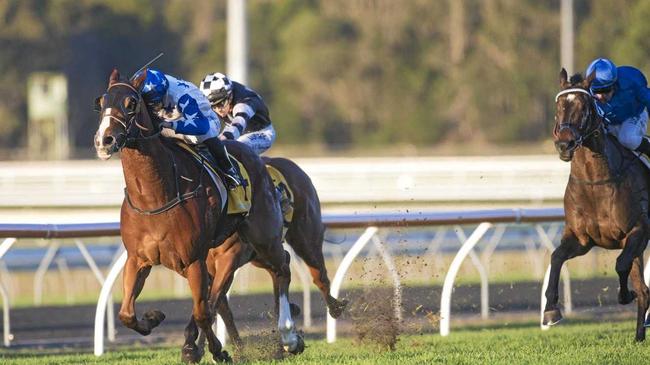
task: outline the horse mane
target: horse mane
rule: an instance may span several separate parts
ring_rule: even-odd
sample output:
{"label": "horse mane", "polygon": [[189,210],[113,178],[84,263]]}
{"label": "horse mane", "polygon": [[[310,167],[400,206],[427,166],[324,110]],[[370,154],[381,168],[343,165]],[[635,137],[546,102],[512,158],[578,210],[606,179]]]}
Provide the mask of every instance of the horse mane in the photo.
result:
{"label": "horse mane", "polygon": [[572,87],[573,86],[580,86],[584,80],[584,78],[582,74],[580,73],[575,73],[575,74],[571,76],[569,81]]}

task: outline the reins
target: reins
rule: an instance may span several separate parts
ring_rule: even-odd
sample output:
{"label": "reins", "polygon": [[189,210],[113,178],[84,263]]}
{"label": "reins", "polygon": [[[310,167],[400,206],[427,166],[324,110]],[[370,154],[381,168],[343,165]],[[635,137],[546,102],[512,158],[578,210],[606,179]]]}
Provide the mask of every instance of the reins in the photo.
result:
{"label": "reins", "polygon": [[[580,179],[572,175],[569,176],[569,180],[580,185],[588,185],[593,186],[600,185],[615,184],[621,181],[632,164],[634,159],[629,160],[630,163],[624,163],[628,161],[625,157],[624,153],[619,151],[621,154],[621,160],[623,161],[618,171],[608,178],[601,180],[588,180]],[[584,145],[583,144],[593,136],[597,136],[605,132],[602,121],[584,135],[580,134],[578,138],[576,138],[574,150],[576,150]],[[591,100],[593,97],[587,90],[580,88],[570,88],[561,91],[556,95],[555,100],[556,103],[562,95],[574,93],[582,93],[588,95]],[[559,128],[554,129],[554,134],[558,134],[562,129],[567,128],[573,129],[573,126],[569,123],[560,123]],[[592,108],[589,108],[582,121],[578,131],[580,131],[585,123],[592,115]]]}
{"label": "reins", "polygon": [[[112,84],[108,87],[107,92],[112,88],[116,86],[124,86],[132,90],[135,96],[137,102],[135,110],[131,112],[125,111],[122,106],[120,108],[123,115],[129,119],[124,121],[117,117],[109,114],[110,118],[115,120],[123,126],[127,132],[127,138],[125,142],[127,145],[142,140],[147,140],[155,138],[159,136],[161,132],[161,128],[158,128],[157,131],[150,135],[144,135],[142,131],[149,131],[149,129],[139,124],[135,119],[141,109],[142,101],[140,94],[130,83],[118,82]],[[129,132],[131,124],[134,124],[138,129],[140,133],[140,137],[132,137]]]}
{"label": "reins", "polygon": [[[160,214],[166,212],[185,201],[198,197],[203,186],[204,159],[201,159],[201,166],[200,170],[199,183],[194,190],[181,194],[178,171],[177,165],[173,153],[169,151],[168,152],[172,161],[172,167],[176,191],[176,195],[173,199],[168,201],[161,207],[154,209],[142,209],[135,206],[132,202],[126,188],[124,188],[125,199],[128,207],[139,214],[148,216]],[[127,134],[125,145],[144,140],[149,140],[159,137],[161,132],[161,127],[152,135],[144,135],[142,131],[148,131],[149,129],[139,124],[135,119],[141,109],[142,99],[139,92],[133,86],[128,83],[119,82],[111,84],[108,88],[107,93],[112,87],[119,86],[124,86],[132,90],[136,97],[137,102],[135,110],[131,112],[127,112],[122,109],[122,114],[129,119],[125,121],[115,116],[110,115],[111,118],[123,125]],[[131,137],[129,131],[131,125],[135,125],[140,132],[140,137]]]}
{"label": "reins", "polygon": [[124,192],[127,204],[131,209],[142,215],[155,215],[163,213],[169,210],[187,200],[198,197],[201,189],[203,188],[202,180],[203,172],[203,167],[201,169],[201,174],[199,178],[199,183],[193,191],[182,194],[180,192],[180,188],[177,170],[177,165],[173,153],[169,153],[172,160],[172,165],[176,189],[176,197],[158,208],[150,210],[142,209],[135,207],[131,201],[126,188],[124,188]]}

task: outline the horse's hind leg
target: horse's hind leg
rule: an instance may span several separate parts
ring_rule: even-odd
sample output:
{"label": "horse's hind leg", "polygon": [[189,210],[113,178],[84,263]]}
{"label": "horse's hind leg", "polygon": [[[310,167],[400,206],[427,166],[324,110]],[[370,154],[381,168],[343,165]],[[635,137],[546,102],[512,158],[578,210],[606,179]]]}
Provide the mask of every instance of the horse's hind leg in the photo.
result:
{"label": "horse's hind leg", "polygon": [[[195,260],[187,269],[187,278],[191,290],[193,302],[193,319],[206,336],[208,340],[208,347],[213,356],[213,361],[232,361],[227,352],[222,351],[222,346],[213,331],[211,326],[214,318],[211,312],[208,297],[209,277],[205,261],[203,260]],[[196,339],[194,333],[190,333],[191,337],[186,340],[186,344],[189,342],[194,343]],[[185,359],[185,351],[182,358]]]}
{"label": "horse's hind leg", "polygon": [[[216,311],[221,317],[224,322],[228,335],[236,348],[242,348],[243,342],[240,336],[234,321],[234,318],[226,295],[232,284],[234,277],[235,268],[233,266],[232,269],[228,270],[224,273],[217,270],[215,276],[211,289],[210,302],[216,303]],[[199,348],[203,348],[205,339],[204,333],[201,333],[197,342]],[[222,266],[218,259],[215,263],[217,268]]]}
{"label": "horse's hind leg", "polygon": [[[320,290],[328,308],[330,315],[334,318],[338,318],[342,313],[349,302],[345,299],[339,300],[330,295],[330,283],[324,261],[322,250],[323,234],[323,230],[319,228],[318,232],[309,232],[309,227],[303,224],[298,231],[289,231],[287,235],[287,242],[294,250],[298,256],[302,258],[308,267],[314,283]],[[311,239],[307,238],[311,235]]]}
{"label": "horse's hind leg", "polygon": [[631,273],[631,277],[637,296],[637,302],[638,310],[637,317],[636,338],[635,336],[636,341],[644,341],[645,339],[646,332],[644,324],[645,314],[648,311],[650,292],[644,281],[643,274],[643,256],[639,256],[634,259]]}
{"label": "horse's hind leg", "polygon": [[139,295],[150,272],[152,266],[147,266],[139,267],[137,258],[133,256],[129,256],[124,267],[123,278],[123,298],[119,315],[120,320],[125,326],[134,330],[142,335],[146,335],[150,334],[152,329],[159,325],[164,320],[165,316],[160,310],[151,310],[145,313],[142,320],[137,320],[135,309],[135,301]]}
{"label": "horse's hind leg", "polygon": [[566,229],[565,230],[561,243],[553,252],[551,256],[551,267],[547,290],[545,294],[547,301],[544,311],[543,325],[552,325],[556,324],[562,319],[562,315],[558,305],[559,294],[558,293],[560,272],[564,262],[572,258],[586,254],[592,246],[584,246],[580,244],[576,236],[570,231]]}

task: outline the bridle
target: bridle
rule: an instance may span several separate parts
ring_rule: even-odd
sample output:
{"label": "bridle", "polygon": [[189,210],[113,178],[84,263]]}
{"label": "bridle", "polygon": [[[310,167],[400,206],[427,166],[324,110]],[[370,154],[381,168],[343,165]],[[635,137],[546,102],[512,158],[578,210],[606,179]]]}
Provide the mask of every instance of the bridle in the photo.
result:
{"label": "bridle", "polygon": [[[129,97],[135,99],[135,107],[131,109],[127,109],[123,102],[113,103],[120,106],[118,107],[123,118],[118,117],[109,112],[105,108],[105,114],[104,116],[116,121],[124,127],[127,136],[124,140],[116,142],[119,150],[138,141],[156,138],[160,135],[161,131],[160,126],[153,134],[147,135],[143,133],[151,130],[137,122],[136,117],[141,110],[143,101],[140,92],[129,83],[121,82],[111,83],[105,94],[101,96],[103,98],[108,96],[112,88],[120,86],[130,89],[132,93],[126,96],[125,99]],[[174,198],[168,201],[160,207],[155,209],[142,209],[137,207],[133,204],[126,188],[124,188],[125,199],[129,207],[139,214],[148,216],[160,214],[166,212],[187,200],[198,197],[203,188],[203,169],[202,167],[198,185],[191,192],[182,193],[179,185],[178,168],[173,153],[169,152],[172,163],[172,167],[175,184],[176,194]],[[204,163],[202,158],[201,165]]]}
{"label": "bridle", "polygon": [[135,102],[135,107],[131,109],[127,109],[123,102],[115,103],[119,106],[119,110],[122,117],[115,116],[111,112],[107,113],[105,112],[111,108],[104,109],[104,117],[108,117],[122,125],[126,133],[126,139],[117,142],[119,150],[140,140],[147,140],[155,138],[160,135],[161,130],[159,127],[153,134],[145,135],[145,131],[149,133],[150,129],[140,124],[136,119],[137,116],[141,110],[143,102],[142,98],[138,90],[130,84],[125,82],[115,82],[109,86],[105,94],[99,98],[107,98],[112,88],[119,86],[129,88],[132,92],[124,98],[132,98]]}
{"label": "bridle", "polygon": [[577,137],[568,152],[572,152],[580,148],[590,137],[600,135],[603,130],[603,123],[596,123],[588,124],[594,112],[593,101],[593,96],[586,90],[582,88],[569,88],[559,92],[555,98],[555,102],[558,103],[560,97],[567,94],[582,93],[588,95],[589,99],[591,105],[586,108],[587,112],[583,114],[577,129],[571,122],[562,122],[557,125],[556,126],[553,132],[554,137],[558,137],[561,131],[565,129],[569,129],[573,135]]}
{"label": "bridle", "polygon": [[[571,88],[560,91],[555,98],[557,104],[560,96],[575,93],[582,93],[588,95],[591,105],[587,107],[587,111],[582,117],[580,125],[577,129],[570,123],[561,123],[554,129],[554,136],[558,136],[563,129],[570,129],[574,136],[578,136],[574,144],[569,151],[571,152],[581,147],[587,140],[593,136],[597,136],[604,132],[604,123],[594,123],[587,125],[595,109],[593,105],[593,96],[587,90],[580,88]],[[605,185],[620,182],[628,169],[631,166],[634,159],[626,162],[623,158],[621,164],[614,172],[613,171],[610,178],[599,180],[586,180],[570,175],[570,180],[581,185]],[[620,144],[614,143],[618,147],[619,153],[623,154]]]}

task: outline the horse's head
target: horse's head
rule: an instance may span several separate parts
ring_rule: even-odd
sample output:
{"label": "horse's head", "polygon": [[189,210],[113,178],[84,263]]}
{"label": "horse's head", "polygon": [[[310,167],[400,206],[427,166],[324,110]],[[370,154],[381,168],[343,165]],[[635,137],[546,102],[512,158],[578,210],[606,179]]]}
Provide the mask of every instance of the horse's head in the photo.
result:
{"label": "horse's head", "polygon": [[555,97],[556,104],[555,125],[553,131],[553,136],[555,147],[559,154],[560,159],[564,161],[571,161],[576,150],[590,137],[599,134],[601,120],[597,116],[593,102],[593,98],[589,92],[589,87],[595,76],[594,72],[585,79],[579,74],[574,74],[569,81],[565,69],[563,68],[560,73],[560,84],[561,90]]}
{"label": "horse's head", "polygon": [[141,72],[130,81],[121,80],[119,73],[115,68],[110,76],[108,88],[105,94],[95,99],[95,110],[100,113],[100,123],[94,139],[94,143],[98,157],[103,160],[109,159],[111,155],[124,147],[128,140],[134,138],[148,128],[138,123],[136,119],[138,115],[147,116],[146,108],[143,104],[140,90],[146,76],[146,72]]}

